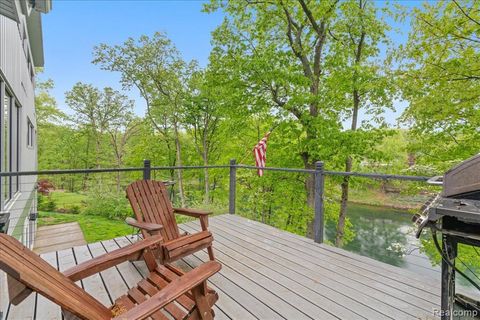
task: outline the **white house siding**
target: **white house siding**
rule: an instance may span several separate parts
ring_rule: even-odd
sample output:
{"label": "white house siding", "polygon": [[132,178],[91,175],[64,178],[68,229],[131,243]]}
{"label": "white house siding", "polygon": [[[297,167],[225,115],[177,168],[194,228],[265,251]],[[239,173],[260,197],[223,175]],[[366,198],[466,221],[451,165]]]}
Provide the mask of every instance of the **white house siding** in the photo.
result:
{"label": "white house siding", "polygon": [[[10,94],[13,94],[20,108],[19,113],[19,137],[18,141],[19,155],[19,171],[31,171],[37,169],[37,154],[36,141],[34,141],[33,147],[27,147],[28,118],[32,122],[35,128],[34,88],[29,67],[29,62],[26,57],[20,33],[17,22],[0,14],[0,81],[4,81]],[[28,218],[29,208],[35,201],[32,201],[32,194],[35,185],[36,177],[25,176],[19,178],[19,182],[20,190],[10,201],[5,204],[2,198],[2,210],[10,212],[10,220],[9,233],[20,239],[24,240],[24,243],[31,246],[31,241],[27,241],[27,236],[31,231],[26,223],[26,218]],[[21,25],[25,25],[25,17],[20,14]],[[23,230],[23,226],[27,226],[26,235]],[[2,139],[2,147],[0,150],[4,150],[3,145],[5,139]],[[15,111],[15,107],[11,115],[12,117]],[[31,57],[29,50],[27,54]]]}
{"label": "white house siding", "polygon": [[[20,107],[18,111],[18,146],[19,152],[18,171],[32,171],[37,169],[36,120],[34,102],[34,84],[32,79],[33,61],[29,43],[28,34],[22,28],[26,27],[25,16],[19,11],[19,22],[0,14],[0,84],[0,88],[4,87],[6,92],[15,97],[16,105]],[[9,201],[5,201],[2,189],[0,193],[0,210],[10,212],[10,221],[8,233],[20,240],[28,247],[32,248],[37,222],[28,220],[30,213],[36,210],[36,194],[35,190],[36,176],[24,176],[19,178],[19,190],[13,194]],[[0,271],[0,320],[7,311],[6,287],[5,282],[5,274]],[[0,159],[4,162],[4,129],[3,116],[4,94],[1,98],[0,103],[1,134]],[[27,146],[28,119],[34,124],[35,134],[33,146]],[[16,121],[12,121],[12,132],[16,131]],[[10,116],[17,114],[15,106]],[[20,7],[17,2],[16,8],[21,11]],[[32,10],[32,14],[40,14]],[[26,40],[22,40],[22,36],[26,36]],[[11,154],[16,154],[14,148]],[[16,171],[14,167],[10,171]]]}

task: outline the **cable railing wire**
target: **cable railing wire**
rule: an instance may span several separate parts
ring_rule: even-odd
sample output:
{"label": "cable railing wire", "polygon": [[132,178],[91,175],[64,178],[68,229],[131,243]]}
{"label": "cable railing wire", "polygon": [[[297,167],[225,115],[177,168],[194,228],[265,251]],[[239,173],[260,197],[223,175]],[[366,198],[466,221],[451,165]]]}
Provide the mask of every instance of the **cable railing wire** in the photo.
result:
{"label": "cable railing wire", "polygon": [[[172,179],[171,174],[159,177],[158,172],[177,170],[196,170],[209,169],[225,170],[225,175],[221,175],[223,180],[228,180],[228,173],[225,169],[230,169],[230,181],[233,173],[239,170],[259,170],[314,175],[315,179],[319,177],[334,176],[343,177],[348,176],[384,180],[393,180],[419,182],[425,182],[431,178],[424,176],[372,173],[331,171],[325,170],[317,165],[314,169],[274,167],[261,167],[242,164],[238,164],[234,161],[227,165],[203,165],[181,166],[150,166],[150,161],[146,160],[143,167],[106,168],[65,169],[10,172],[0,172],[0,182],[9,177],[33,177],[33,180],[25,181],[21,178],[15,183],[19,192],[30,192],[37,189],[37,180],[44,179],[51,182],[60,188],[52,188],[51,191],[60,190],[68,192],[92,192],[96,190],[102,192],[123,192],[125,187],[134,179],[140,179],[145,178],[147,173],[155,179],[160,180]],[[15,207],[20,207],[33,200],[29,198],[16,198],[12,197],[10,201],[15,202]],[[219,187],[219,191],[231,193],[228,202],[235,202],[235,197],[231,198],[232,188],[224,181],[225,185]],[[12,208],[11,212],[16,217],[21,210]],[[241,183],[245,177],[238,178],[234,175],[235,183]],[[70,203],[59,201],[60,205],[66,207]],[[201,191],[200,182],[195,190]],[[12,222],[21,218],[11,217]],[[16,221],[19,228],[21,221]],[[118,174],[114,178],[110,174]],[[133,177],[127,173],[134,173]],[[117,179],[114,182],[108,179]],[[229,212],[233,213],[230,206]],[[77,176],[84,175],[84,177]]]}
{"label": "cable railing wire", "polygon": [[[49,175],[79,174],[102,173],[140,172],[144,171],[145,167],[129,167],[127,168],[104,168],[82,169],[41,170],[37,171],[2,172],[0,172],[0,177],[28,176]],[[187,170],[210,169],[225,169],[233,167],[240,169],[247,169],[271,171],[293,172],[314,174],[317,170],[313,169],[291,168],[277,167],[263,167],[240,164],[234,165],[217,165],[181,166],[158,166],[150,167],[150,170],[154,171],[173,170]],[[333,176],[352,176],[372,178],[376,179],[399,180],[426,181],[432,178],[425,176],[405,175],[374,173],[346,172],[338,171],[331,171],[325,170],[322,174]]]}

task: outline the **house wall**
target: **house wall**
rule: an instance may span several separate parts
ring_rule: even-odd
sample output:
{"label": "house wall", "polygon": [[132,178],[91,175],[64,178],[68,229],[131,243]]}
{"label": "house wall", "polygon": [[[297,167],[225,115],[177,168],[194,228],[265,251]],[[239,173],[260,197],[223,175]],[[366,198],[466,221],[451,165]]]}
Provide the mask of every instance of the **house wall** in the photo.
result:
{"label": "house wall", "polygon": [[[36,121],[34,99],[34,68],[25,15],[17,0],[16,5],[19,22],[0,14],[0,162],[2,171],[27,171],[37,170]],[[11,199],[6,199],[5,192],[5,177],[0,182],[0,210],[10,212],[10,221],[8,233],[21,241],[28,247],[33,247],[36,227],[36,221],[29,221],[29,216],[32,211],[36,211],[36,176],[18,177],[18,190],[12,191]],[[0,271],[0,320],[7,311],[6,275]],[[12,119],[8,133],[5,132],[4,100],[7,94],[14,97],[10,112]],[[6,135],[12,140],[10,150],[11,157],[9,161],[13,163],[8,170],[5,167],[5,152]],[[33,124],[34,136],[33,145],[28,145],[27,138],[29,130],[29,121]],[[29,14],[40,14],[32,9]]]}
{"label": "house wall", "polygon": [[[0,15],[0,81],[4,83],[5,93],[14,97],[15,103],[10,114],[12,118],[12,139],[18,132],[18,138],[16,143],[12,143],[12,153],[16,153],[14,145],[19,149],[18,158],[18,171],[29,171],[37,169],[37,153],[36,138],[32,146],[27,146],[27,138],[29,127],[28,120],[32,123],[36,132],[34,97],[34,80],[32,74],[33,65],[28,43],[28,33],[26,29],[25,16],[20,14],[20,23]],[[19,191],[13,195],[11,200],[6,202],[2,191],[0,190],[1,195],[0,208],[11,213],[8,233],[22,240],[28,246],[32,245],[27,236],[31,230],[29,224],[25,222],[27,215],[25,209],[28,205],[32,206],[35,201],[31,201],[35,185],[36,177],[26,176],[19,178]],[[6,143],[4,126],[5,119],[1,119],[1,139],[0,158],[2,162],[6,161],[1,155]],[[21,228],[25,226],[27,229],[25,233]],[[15,120],[18,115],[18,122]]]}

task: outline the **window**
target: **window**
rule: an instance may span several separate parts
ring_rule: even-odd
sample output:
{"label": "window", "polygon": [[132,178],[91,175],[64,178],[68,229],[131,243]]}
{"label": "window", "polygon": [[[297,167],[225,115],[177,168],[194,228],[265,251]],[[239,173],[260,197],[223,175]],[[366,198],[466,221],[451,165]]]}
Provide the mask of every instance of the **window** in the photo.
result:
{"label": "window", "polygon": [[[19,145],[19,123],[20,108],[15,101],[16,100],[7,90],[5,84],[0,81],[0,120],[1,125],[0,136],[1,145],[0,152],[1,172],[15,172],[19,171],[19,158],[20,154]],[[3,204],[4,203],[8,202],[19,189],[19,176],[13,177],[2,177],[0,180],[0,193]]]}
{"label": "window", "polygon": [[[11,171],[16,172],[20,171],[20,128],[20,113],[21,109],[19,105],[15,104],[15,109],[12,114],[12,128],[11,133],[12,131],[11,146],[12,146],[11,151],[12,152],[11,159]],[[11,187],[13,194],[19,191],[20,181],[19,176],[14,176],[11,181],[12,187]]]}
{"label": "window", "polygon": [[27,128],[27,146],[31,148],[33,148],[34,144],[35,131],[32,123],[28,117],[27,119],[27,123],[28,121]]}
{"label": "window", "polygon": [[[12,97],[6,92],[3,105],[2,112],[2,126],[3,124],[2,133],[3,137],[2,156],[1,163],[2,161],[2,172],[9,172],[10,170],[10,123],[10,108]],[[2,186],[3,198],[6,203],[10,198],[10,177],[3,177]]]}

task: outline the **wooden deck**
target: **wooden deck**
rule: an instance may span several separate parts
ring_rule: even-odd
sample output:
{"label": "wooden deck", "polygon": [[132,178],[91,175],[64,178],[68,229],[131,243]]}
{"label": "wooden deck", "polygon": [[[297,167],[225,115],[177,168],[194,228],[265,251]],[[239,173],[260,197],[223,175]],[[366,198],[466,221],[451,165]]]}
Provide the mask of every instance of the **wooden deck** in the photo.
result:
{"label": "wooden deck", "polygon": [[70,222],[72,223],[67,223],[38,227],[36,234],[34,245],[34,252],[39,254],[66,249],[76,246],[85,245],[87,244],[82,231],[78,222]]}
{"label": "wooden deck", "polygon": [[[217,259],[224,265],[220,273],[211,278],[211,284],[218,292],[220,297],[215,310],[217,319],[367,319],[433,319],[433,309],[438,309],[440,288],[438,280],[417,275],[408,271],[326,245],[318,245],[311,240],[233,215],[221,215],[211,219],[210,226],[215,238],[214,247]],[[82,281],[81,285],[94,296],[107,305],[137,283],[146,273],[144,262],[125,263]],[[137,237],[125,237],[44,254],[43,258],[63,271],[76,264],[135,241]],[[59,308],[41,296],[33,294],[19,306],[10,306],[5,319],[62,319]],[[208,259],[207,252],[201,252],[182,260],[180,267],[189,269]],[[181,225],[181,229],[191,232],[200,228],[196,222]]]}

